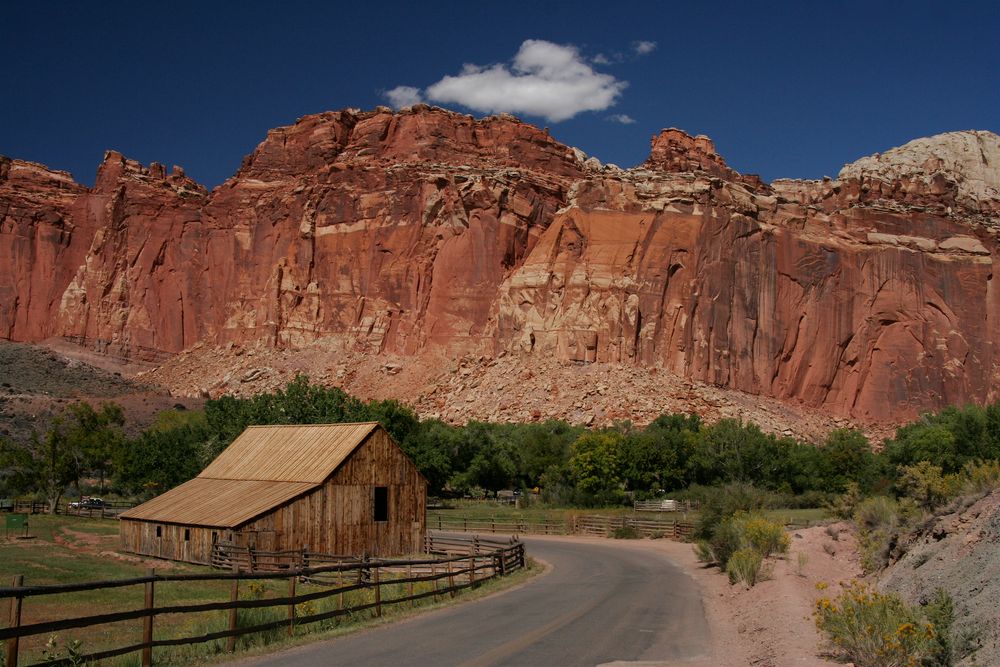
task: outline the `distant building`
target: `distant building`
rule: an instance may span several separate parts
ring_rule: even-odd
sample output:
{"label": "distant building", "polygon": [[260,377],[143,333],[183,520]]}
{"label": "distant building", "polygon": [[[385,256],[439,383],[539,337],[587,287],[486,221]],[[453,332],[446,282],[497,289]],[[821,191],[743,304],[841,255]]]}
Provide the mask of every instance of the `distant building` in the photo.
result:
{"label": "distant building", "polygon": [[197,477],[120,515],[121,547],[127,552],[173,560],[205,564],[211,563],[213,543],[224,541],[265,551],[306,550],[325,554],[390,556],[422,551],[426,525],[427,481],[386,431],[376,423],[249,427]]}

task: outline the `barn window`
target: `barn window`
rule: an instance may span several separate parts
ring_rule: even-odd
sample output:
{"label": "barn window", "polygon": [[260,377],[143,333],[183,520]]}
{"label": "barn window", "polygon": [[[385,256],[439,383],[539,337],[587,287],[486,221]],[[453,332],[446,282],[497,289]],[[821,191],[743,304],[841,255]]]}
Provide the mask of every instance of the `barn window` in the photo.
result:
{"label": "barn window", "polygon": [[158,538],[162,537],[162,526],[156,526],[156,537]]}
{"label": "barn window", "polygon": [[212,531],[211,535],[211,539],[212,543],[213,544],[217,543],[218,539],[218,532],[216,531]]}
{"label": "barn window", "polygon": [[374,521],[379,522],[383,522],[388,521],[388,512],[389,508],[388,497],[388,487],[374,487]]}
{"label": "barn window", "polygon": [[190,529],[185,528],[184,533],[184,541],[190,541]]}

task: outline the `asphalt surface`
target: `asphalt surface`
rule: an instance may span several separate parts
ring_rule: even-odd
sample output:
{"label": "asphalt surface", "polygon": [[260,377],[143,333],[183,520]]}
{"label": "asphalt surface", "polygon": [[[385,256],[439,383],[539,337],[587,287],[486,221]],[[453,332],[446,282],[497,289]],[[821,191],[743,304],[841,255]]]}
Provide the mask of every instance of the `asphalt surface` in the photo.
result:
{"label": "asphalt surface", "polygon": [[660,553],[637,542],[544,538],[525,538],[529,556],[549,563],[551,570],[510,591],[419,615],[403,621],[238,662],[246,666],[314,667],[332,665],[460,666],[465,667],[523,665],[597,665],[616,661],[681,662],[704,656],[709,652],[709,632],[696,583]]}

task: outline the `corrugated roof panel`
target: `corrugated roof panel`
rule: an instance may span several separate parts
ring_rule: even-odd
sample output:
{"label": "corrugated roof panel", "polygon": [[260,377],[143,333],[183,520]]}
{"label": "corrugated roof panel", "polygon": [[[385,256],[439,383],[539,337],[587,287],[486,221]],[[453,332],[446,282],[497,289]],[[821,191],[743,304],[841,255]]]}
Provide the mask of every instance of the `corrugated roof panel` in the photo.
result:
{"label": "corrugated roof panel", "polygon": [[233,528],[262,514],[319,485],[306,482],[276,482],[272,481],[216,479],[197,477],[145,503],[122,513],[120,518],[213,527]]}
{"label": "corrugated roof panel", "polygon": [[322,483],[378,425],[374,422],[341,424],[274,426],[253,426],[248,428],[198,476],[216,479]]}

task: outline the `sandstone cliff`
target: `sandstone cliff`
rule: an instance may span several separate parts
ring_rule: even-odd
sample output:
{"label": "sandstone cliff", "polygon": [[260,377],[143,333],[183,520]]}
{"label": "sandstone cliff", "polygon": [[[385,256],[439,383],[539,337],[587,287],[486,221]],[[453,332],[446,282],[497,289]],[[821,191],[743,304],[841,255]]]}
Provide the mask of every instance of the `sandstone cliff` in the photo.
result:
{"label": "sandstone cliff", "polygon": [[633,170],[606,167],[508,115],[481,119],[420,105],[401,112],[348,110],[305,117],[291,126],[272,130],[234,176],[209,194],[175,167],[143,166],[109,151],[91,190],[77,184],[66,174],[16,160],[0,159],[0,336],[25,342],[63,336],[111,354],[161,360],[190,348],[254,344],[288,351],[308,346],[401,358],[516,355],[526,368],[543,361],[658,367],[676,376],[868,421],[897,421],[948,403],[995,399],[999,303],[992,279],[1000,208],[1000,137],[986,132],[948,133],[845,166],[837,180],[764,182],[728,168],[710,140],[670,129],[654,137],[649,160]]}

